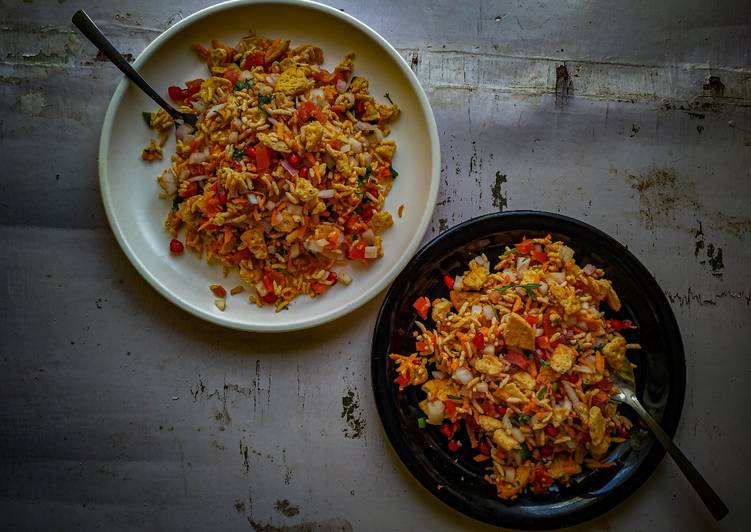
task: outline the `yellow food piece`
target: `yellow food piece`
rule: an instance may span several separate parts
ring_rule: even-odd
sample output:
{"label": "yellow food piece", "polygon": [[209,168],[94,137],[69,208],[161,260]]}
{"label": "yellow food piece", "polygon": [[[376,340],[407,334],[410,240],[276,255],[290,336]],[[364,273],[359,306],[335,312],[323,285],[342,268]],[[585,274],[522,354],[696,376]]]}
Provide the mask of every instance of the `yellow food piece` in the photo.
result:
{"label": "yellow food piece", "polygon": [[620,368],[626,360],[626,340],[621,336],[617,336],[609,342],[602,348],[602,352],[611,368],[616,369]]}
{"label": "yellow food piece", "polygon": [[494,443],[506,451],[509,451],[520,448],[520,444],[515,439],[509,436],[501,427],[493,432],[493,439]]}
{"label": "yellow food piece", "polygon": [[387,211],[379,211],[374,214],[371,220],[371,227],[374,233],[378,234],[385,230],[393,225],[393,219],[391,213]]}
{"label": "yellow food piece", "polygon": [[304,178],[298,177],[297,182],[296,180],[294,195],[303,202],[307,202],[317,197],[319,191],[316,187],[311,184],[311,182]]}
{"label": "yellow food piece", "polygon": [[501,331],[507,346],[512,347],[516,347],[527,350],[534,350],[535,346],[535,332],[532,326],[522,317],[515,313],[511,313],[506,323],[502,326]]}
{"label": "yellow food piece", "polygon": [[520,371],[514,374],[513,378],[523,389],[531,390],[535,388],[535,379],[528,373],[524,371]]}
{"label": "yellow food piece", "polygon": [[597,406],[590,407],[589,416],[589,432],[592,443],[595,445],[601,444],[605,434],[606,425],[606,421],[602,414],[601,409]]}
{"label": "yellow food piece", "polygon": [[450,379],[432,379],[422,384],[422,389],[427,395],[429,400],[433,400],[438,399],[443,400],[447,400],[449,395],[458,395],[458,389],[456,384]]}
{"label": "yellow food piece", "polygon": [[451,302],[443,298],[438,298],[433,301],[432,304],[431,316],[433,320],[437,322],[444,319],[448,313],[451,309]]}
{"label": "yellow food piece", "polygon": [[469,263],[470,271],[463,276],[462,287],[465,290],[480,290],[482,287],[489,274],[488,268],[478,265],[474,260]]}
{"label": "yellow food piece", "polygon": [[322,138],[324,130],[320,122],[316,121],[312,121],[302,126],[300,130],[300,134],[298,140],[305,151],[312,152],[317,149]]}
{"label": "yellow food piece", "polygon": [[563,307],[566,317],[574,314],[581,310],[581,304],[577,298],[575,292],[571,287],[557,284],[556,282],[551,282],[549,285],[549,291],[560,304]]}
{"label": "yellow food piece", "polygon": [[576,350],[563,344],[556,345],[556,347],[550,359],[550,367],[558,373],[563,374],[569,371],[573,365],[576,355]]}
{"label": "yellow food piece", "polygon": [[489,416],[483,415],[478,415],[478,423],[482,429],[488,432],[492,432],[499,429],[503,428],[503,423],[499,420],[495,418]]}
{"label": "yellow food piece", "polygon": [[243,232],[240,238],[242,242],[246,245],[248,249],[256,259],[265,259],[268,255],[267,248],[264,236],[263,229],[259,227],[254,227]]}
{"label": "yellow food piece", "polygon": [[481,373],[491,376],[497,376],[503,371],[503,364],[498,357],[494,355],[484,354],[482,357],[474,362],[475,369]]}

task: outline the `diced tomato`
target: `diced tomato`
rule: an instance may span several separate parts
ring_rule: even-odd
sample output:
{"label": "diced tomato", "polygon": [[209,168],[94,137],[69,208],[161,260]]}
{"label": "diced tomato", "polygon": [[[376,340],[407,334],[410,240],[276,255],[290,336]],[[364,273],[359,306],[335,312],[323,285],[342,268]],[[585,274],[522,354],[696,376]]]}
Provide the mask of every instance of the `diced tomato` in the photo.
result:
{"label": "diced tomato", "polygon": [[544,252],[536,251],[532,251],[531,255],[533,259],[537,260],[538,262],[543,263],[547,262],[547,256]]}
{"label": "diced tomato", "polygon": [[254,146],[245,146],[244,153],[250,158],[256,159],[256,150]]}
{"label": "diced tomato", "polygon": [[543,335],[536,338],[536,345],[541,349],[550,349],[551,346],[548,337],[544,335]]}
{"label": "diced tomato", "polygon": [[612,386],[612,382],[607,378],[604,378],[592,385],[592,388],[595,388],[607,393],[611,390]]}
{"label": "diced tomato", "polygon": [[185,190],[180,193],[180,196],[184,198],[188,198],[193,196],[197,194],[198,190],[198,184],[195,182],[190,182],[185,189]]}
{"label": "diced tomato", "polygon": [[533,241],[529,239],[526,239],[521,242],[515,245],[515,247],[521,254],[528,255],[533,249],[534,245]]}
{"label": "diced tomato", "polygon": [[507,406],[503,405],[498,405],[496,408],[496,410],[501,417],[505,416],[505,415],[507,411]]}
{"label": "diced tomato", "polygon": [[446,400],[444,402],[446,414],[449,416],[453,416],[456,412],[456,404],[451,400]]}
{"label": "diced tomato", "polygon": [[327,281],[332,282],[338,281],[337,280],[338,277],[336,272],[330,271],[327,277]]}
{"label": "diced tomato", "polygon": [[558,435],[558,429],[552,425],[548,425],[543,429],[547,436],[554,437]]}
{"label": "diced tomato", "polygon": [[344,229],[346,234],[358,234],[364,232],[367,228],[367,224],[356,214],[354,214],[348,218],[344,225]]}
{"label": "diced tomato", "polygon": [[483,349],[485,345],[485,339],[484,335],[480,332],[476,333],[472,340],[473,345],[478,349]]}
{"label": "diced tomato", "polygon": [[327,120],[325,115],[321,111],[312,101],[306,101],[299,104],[297,111],[298,122],[302,123],[307,122],[310,118],[314,118],[323,123]]}
{"label": "diced tomato", "polygon": [[427,350],[427,346],[426,342],[420,340],[416,342],[415,347],[418,352],[422,353],[426,351]]}
{"label": "diced tomato", "polygon": [[448,290],[453,290],[455,282],[455,278],[449,275],[445,275],[443,279],[444,284],[450,289]]}
{"label": "diced tomato", "polygon": [[269,304],[272,304],[276,302],[278,298],[274,293],[271,292],[262,297],[262,299],[265,303]]}
{"label": "diced tomato", "polygon": [[366,246],[364,242],[358,242],[349,248],[348,258],[352,260],[364,259],[364,251]]}
{"label": "diced tomato", "polygon": [[537,316],[527,314],[523,316],[526,321],[533,327],[537,325]]}
{"label": "diced tomato", "polygon": [[309,170],[308,171],[308,167],[304,166],[299,169],[299,177],[306,178],[307,178]]}
{"label": "diced tomato", "polygon": [[364,113],[365,109],[364,101],[362,100],[357,100],[354,107],[356,117],[357,116],[358,117],[362,115]]}
{"label": "diced tomato", "polygon": [[619,331],[623,328],[622,323],[620,320],[614,319],[610,319],[612,320],[607,320],[613,330],[618,331]]}
{"label": "diced tomato", "polygon": [[453,430],[451,424],[443,424],[440,429],[440,431],[445,437],[450,439],[453,435]]}
{"label": "diced tomato", "polygon": [[540,448],[540,454],[544,457],[551,457],[554,451],[553,447],[548,445],[546,445]]}
{"label": "diced tomato", "polygon": [[405,387],[409,383],[409,379],[408,375],[404,374],[396,378],[395,381],[400,387]]}
{"label": "diced tomato", "polygon": [[292,153],[289,157],[289,162],[292,166],[297,167],[301,163],[301,159],[300,156],[295,153]]}
{"label": "diced tomato", "polygon": [[178,102],[181,102],[189,98],[195,94],[200,90],[200,84],[196,84],[191,86],[184,89],[180,87],[176,86],[172,86],[168,87],[168,94],[171,99]]}
{"label": "diced tomato", "polygon": [[505,359],[510,363],[516,365],[522,369],[526,369],[529,364],[529,360],[521,353],[517,351],[508,351],[505,356]]}
{"label": "diced tomato", "polygon": [[455,452],[457,451],[459,447],[458,443],[454,440],[450,440],[448,444],[448,448],[453,452]]}
{"label": "diced tomato", "polygon": [[174,254],[179,254],[183,252],[184,251],[184,247],[183,243],[179,240],[175,239],[170,240],[169,248],[170,252]]}
{"label": "diced tomato", "polygon": [[478,447],[481,454],[488,456],[490,455],[490,448],[486,441],[481,441]]}
{"label": "diced tomato", "polygon": [[375,212],[374,208],[370,205],[367,205],[363,210],[361,214],[362,219],[366,222],[369,222],[372,218]]}
{"label": "diced tomato", "polygon": [[227,193],[226,189],[221,188],[217,194],[217,198],[219,202],[219,204],[223,206],[226,205],[227,201]]}
{"label": "diced tomato", "polygon": [[576,383],[578,379],[577,375],[573,373],[566,373],[568,374],[563,374],[561,377],[562,379],[572,383]]}
{"label": "diced tomato", "polygon": [[423,296],[416,300],[413,304],[413,308],[417,311],[419,315],[423,320],[427,319],[429,307],[431,306],[430,301],[427,297]]}
{"label": "diced tomato", "polygon": [[262,278],[262,282],[265,289],[269,292],[274,292],[274,286],[272,277],[267,273],[265,273]]}
{"label": "diced tomato", "polygon": [[243,69],[249,69],[255,66],[261,66],[265,64],[265,52],[261,51],[254,51],[246,56],[243,61],[242,66]]}
{"label": "diced tomato", "polygon": [[271,163],[271,154],[269,148],[259,142],[255,148],[256,156],[256,164],[257,170],[263,170],[268,169]]}
{"label": "diced tomato", "polygon": [[620,437],[626,439],[630,437],[630,432],[626,427],[622,426],[618,429],[617,433],[618,437]]}
{"label": "diced tomato", "polygon": [[543,329],[544,335],[550,338],[555,334],[555,330],[551,322],[550,317],[550,313],[546,312],[543,316]]}
{"label": "diced tomato", "polygon": [[225,288],[223,286],[219,285],[212,285],[210,288],[213,294],[217,297],[221,298],[226,297],[227,293]]}
{"label": "diced tomato", "polygon": [[228,69],[223,75],[223,77],[229,81],[232,85],[234,88],[234,86],[237,82],[239,79],[240,75],[240,71],[236,69]]}

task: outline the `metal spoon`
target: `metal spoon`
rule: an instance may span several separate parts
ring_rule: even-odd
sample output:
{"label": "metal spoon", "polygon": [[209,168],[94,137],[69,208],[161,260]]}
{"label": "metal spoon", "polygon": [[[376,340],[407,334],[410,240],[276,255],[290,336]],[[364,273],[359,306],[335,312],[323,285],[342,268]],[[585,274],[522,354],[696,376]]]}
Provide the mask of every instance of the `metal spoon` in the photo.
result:
{"label": "metal spoon", "polygon": [[620,391],[611,398],[615,401],[629,405],[641,418],[647,425],[659,442],[668,452],[692,485],[714,518],[719,521],[730,511],[720,498],[685,455],[675,444],[667,434],[641,404],[637,398],[635,390],[635,379],[632,366],[627,361],[618,373],[614,373],[611,378]]}
{"label": "metal spoon", "polygon": [[163,99],[138,73],[115,48],[110,41],[106,38],[84,10],[79,10],[72,16],[72,22],[119,70],[169,114],[176,122],[185,123],[195,127],[198,118],[195,114],[178,111]]}

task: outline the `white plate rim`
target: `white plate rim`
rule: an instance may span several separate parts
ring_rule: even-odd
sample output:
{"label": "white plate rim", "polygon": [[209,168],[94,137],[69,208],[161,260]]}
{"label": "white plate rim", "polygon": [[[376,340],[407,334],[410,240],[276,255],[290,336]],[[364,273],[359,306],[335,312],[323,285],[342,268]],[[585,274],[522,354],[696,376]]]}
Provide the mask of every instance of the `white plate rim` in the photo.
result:
{"label": "white plate rim", "polygon": [[276,3],[283,5],[302,5],[338,18],[354,26],[380,44],[398,66],[414,91],[426,118],[432,159],[432,172],[425,211],[409,244],[389,271],[377,282],[345,304],[326,313],[313,315],[309,319],[292,323],[251,321],[240,323],[229,320],[191,304],[169,289],[145,266],[128,242],[114,216],[111,191],[107,177],[108,155],[115,114],[122,101],[129,80],[123,76],[110,101],[102,124],[98,162],[100,190],[108,222],[123,252],[142,277],[163,296],[174,304],[195,316],[215,324],[238,330],[261,332],[281,332],[311,328],[334,320],[357,309],[372,299],[392,282],[403,269],[420,246],[433,215],[437,200],[440,181],[441,155],[437,127],[430,103],[416,76],[404,59],[388,41],[367,25],[349,14],[332,7],[309,0],[230,0],[200,10],[179,21],[155,38],[138,56],[132,64],[136,70],[146,61],[166,42],[184,26],[214,13],[244,5]]}

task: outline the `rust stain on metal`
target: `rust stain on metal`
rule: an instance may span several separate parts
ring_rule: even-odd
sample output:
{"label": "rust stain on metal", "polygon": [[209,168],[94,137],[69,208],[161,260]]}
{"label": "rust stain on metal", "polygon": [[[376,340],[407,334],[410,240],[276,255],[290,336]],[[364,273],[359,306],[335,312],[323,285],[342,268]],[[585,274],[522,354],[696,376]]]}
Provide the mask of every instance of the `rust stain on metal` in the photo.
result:
{"label": "rust stain on metal", "polygon": [[242,466],[244,473],[248,473],[250,468],[249,457],[249,449],[247,445],[242,440],[240,443],[240,452],[242,459]]}
{"label": "rust stain on metal", "polygon": [[238,498],[236,500],[235,498],[234,506],[235,510],[239,513],[245,513],[245,502]]}
{"label": "rust stain on metal", "polygon": [[299,507],[292,505],[288,499],[284,499],[282,500],[277,500],[274,505],[274,507],[278,512],[287,517],[292,517],[299,514]]}
{"label": "rust stain on metal", "polygon": [[342,399],[342,410],[341,417],[345,423],[345,427],[343,430],[345,437],[352,439],[358,439],[362,437],[366,427],[366,423],[359,406],[359,395],[348,386]]}
{"label": "rust stain on metal", "polygon": [[566,67],[565,63],[556,67],[555,99],[555,104],[558,106],[564,106],[567,101],[571,86],[571,81],[567,67]]}
{"label": "rust stain on metal", "polygon": [[502,211],[508,206],[507,195],[503,190],[503,184],[507,182],[507,176],[499,171],[497,171],[495,175],[495,180],[491,188],[492,205],[500,211]]}
{"label": "rust stain on metal", "polygon": [[719,76],[709,76],[706,83],[704,83],[702,88],[705,96],[712,97],[724,97],[725,87],[721,80]]}
{"label": "rust stain on metal", "polygon": [[689,307],[693,304],[701,306],[716,306],[721,300],[728,299],[732,299],[744,302],[747,306],[751,305],[751,293],[747,293],[743,291],[730,291],[728,290],[716,293],[708,297],[695,292],[690,286],[685,293],[673,292],[666,291],[664,292],[669,301],[683,307]]}

